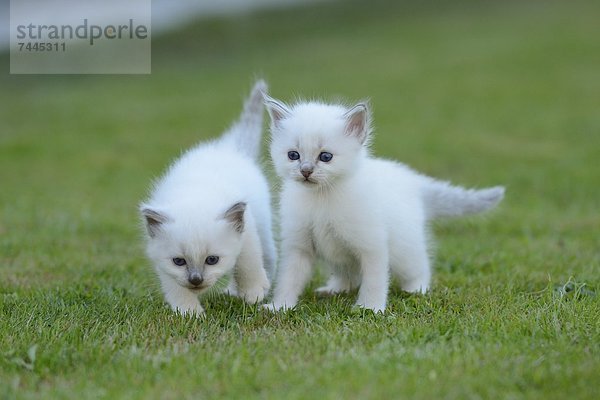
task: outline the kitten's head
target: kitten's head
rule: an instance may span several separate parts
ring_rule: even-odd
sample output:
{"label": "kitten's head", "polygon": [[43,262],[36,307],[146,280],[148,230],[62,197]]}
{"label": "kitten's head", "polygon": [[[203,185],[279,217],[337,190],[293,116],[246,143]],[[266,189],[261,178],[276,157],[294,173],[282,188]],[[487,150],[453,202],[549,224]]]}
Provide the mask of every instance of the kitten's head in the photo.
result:
{"label": "kitten's head", "polygon": [[189,212],[190,207],[183,207],[189,211],[184,213],[181,208],[173,209],[156,207],[152,205],[142,204],[140,209],[148,235],[147,253],[159,272],[172,278],[181,286],[195,291],[199,293],[214,285],[219,279],[233,268],[241,250],[246,204],[241,201],[222,210],[199,213],[195,211]]}
{"label": "kitten's head", "polygon": [[291,107],[278,100],[265,96],[265,103],[271,118],[271,155],[277,174],[283,179],[292,181],[307,187],[320,188],[329,188],[339,180],[351,175],[356,171],[365,155],[370,133],[370,118],[367,103],[360,103],[350,108],[314,102],[299,103]]}

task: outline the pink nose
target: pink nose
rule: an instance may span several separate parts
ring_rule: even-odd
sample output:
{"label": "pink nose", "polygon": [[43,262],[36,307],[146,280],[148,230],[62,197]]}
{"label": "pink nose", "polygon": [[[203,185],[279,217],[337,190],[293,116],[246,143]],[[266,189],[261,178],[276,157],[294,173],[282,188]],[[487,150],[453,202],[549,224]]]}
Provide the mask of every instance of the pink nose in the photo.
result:
{"label": "pink nose", "polygon": [[314,166],[311,162],[305,161],[300,164],[300,171],[306,180],[310,177],[314,170]]}
{"label": "pink nose", "polygon": [[197,274],[191,274],[188,278],[188,280],[192,285],[197,286],[203,283],[203,279],[200,275],[196,273]]}

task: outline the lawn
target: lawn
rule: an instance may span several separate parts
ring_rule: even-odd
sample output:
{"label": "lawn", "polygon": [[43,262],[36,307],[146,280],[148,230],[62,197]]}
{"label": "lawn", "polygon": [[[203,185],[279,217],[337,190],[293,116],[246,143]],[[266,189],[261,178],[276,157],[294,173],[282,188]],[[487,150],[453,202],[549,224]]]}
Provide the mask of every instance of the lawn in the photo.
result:
{"label": "lawn", "polygon": [[[182,30],[153,40],[153,74],[146,76],[9,76],[7,55],[1,56],[0,93],[0,398],[368,398],[465,399],[497,398],[594,399],[600,397],[600,146],[600,1],[416,2],[377,1],[322,4],[198,22]],[[176,155],[199,140],[219,134],[239,112],[241,101],[256,75],[269,80],[272,95],[289,101],[298,96],[353,101],[367,97],[373,102],[376,133],[374,154],[403,161],[423,172],[467,186],[507,185],[507,197],[498,209],[484,217],[438,222],[431,228],[437,239],[433,289],[428,295],[409,295],[394,289],[385,315],[352,312],[353,295],[320,300],[311,293],[325,275],[315,278],[297,310],[274,315],[220,294],[204,299],[207,315],[203,320],[174,315],[165,307],[143,249],[137,209],[151,182]]]}

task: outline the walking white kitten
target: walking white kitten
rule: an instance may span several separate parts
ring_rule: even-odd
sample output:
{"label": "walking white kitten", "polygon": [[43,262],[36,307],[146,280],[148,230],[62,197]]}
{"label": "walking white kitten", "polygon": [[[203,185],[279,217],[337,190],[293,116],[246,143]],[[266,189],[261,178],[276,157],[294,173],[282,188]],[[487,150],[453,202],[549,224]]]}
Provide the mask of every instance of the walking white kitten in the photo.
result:
{"label": "walking white kitten", "polygon": [[147,231],[147,254],[154,264],[166,300],[174,310],[183,313],[202,314],[204,311],[197,296],[216,283],[219,278],[233,270],[229,291],[252,303],[263,300],[270,286],[265,267],[272,274],[276,257],[272,234],[269,187],[256,161],[260,150],[263,108],[262,93],[266,91],[266,83],[260,81],[255,84],[239,119],[220,139],[198,145],[181,156],[155,185],[149,200],[141,205],[140,209]]}
{"label": "walking white kitten", "polygon": [[431,273],[428,250],[427,221],[437,217],[466,215],[488,210],[500,202],[504,194],[504,187],[497,187],[481,190],[464,189],[424,176],[397,162],[374,158],[369,154],[368,143],[371,133],[368,106],[362,103],[350,108],[313,102],[297,104],[291,107],[267,96],[265,102],[271,117],[271,156],[277,173],[283,180],[281,199],[282,262],[276,283],[273,302],[266,307],[274,310],[294,307],[310,277],[315,258],[320,256],[331,268],[332,275],[326,285],[316,290],[323,295],[344,292],[359,287],[357,306],[378,311],[385,311],[390,275],[397,278],[403,290],[411,292],[424,292],[429,288]]}

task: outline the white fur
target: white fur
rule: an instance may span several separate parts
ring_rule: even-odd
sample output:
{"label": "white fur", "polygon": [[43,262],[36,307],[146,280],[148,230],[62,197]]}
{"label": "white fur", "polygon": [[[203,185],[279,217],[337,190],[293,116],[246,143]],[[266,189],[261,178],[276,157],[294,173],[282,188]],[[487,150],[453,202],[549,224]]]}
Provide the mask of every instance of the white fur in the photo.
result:
{"label": "white fur", "polygon": [[[359,288],[357,306],[379,311],[385,311],[390,275],[398,279],[403,290],[411,292],[424,292],[429,289],[431,274],[428,246],[427,219],[439,216],[461,215],[483,211],[496,205],[503,197],[504,189],[500,187],[478,191],[460,188],[419,174],[400,163],[374,158],[369,155],[370,119],[366,103],[350,108],[313,102],[303,103],[290,107],[267,96],[266,104],[272,119],[271,128],[272,134],[271,155],[277,174],[284,180],[280,202],[281,212],[282,260],[272,303],[266,306],[274,310],[294,307],[311,276],[311,271],[317,257],[321,257],[331,268],[331,277],[325,286],[316,290],[322,294],[331,294]],[[330,162],[318,161],[319,154],[324,151],[334,154]],[[301,155],[300,161],[290,161],[287,154],[293,150]],[[301,172],[301,168],[314,169],[308,183]]]}
{"label": "white fur", "polygon": [[[273,273],[276,258],[271,226],[270,196],[267,182],[256,162],[261,138],[263,105],[262,94],[267,88],[261,80],[255,85],[239,120],[220,139],[199,145],[187,152],[175,162],[155,185],[149,200],[140,206],[148,230],[147,241],[147,254],[153,263],[159,278],[165,298],[173,310],[183,313],[203,314],[203,309],[198,299],[198,295],[214,285],[220,277],[233,271],[233,279],[229,289],[250,303],[261,301],[268,292],[270,285],[265,267],[269,274]],[[199,274],[204,280],[200,287],[192,287],[188,279],[192,273]],[[229,217],[224,214],[235,204],[241,202],[246,204],[237,208],[238,212]],[[210,254],[221,258],[216,265],[206,265],[205,260]],[[172,261],[174,257],[185,258],[187,266],[176,266]],[[244,223],[242,232],[236,229],[235,221]],[[242,209],[242,219],[234,220],[239,213]]]}

